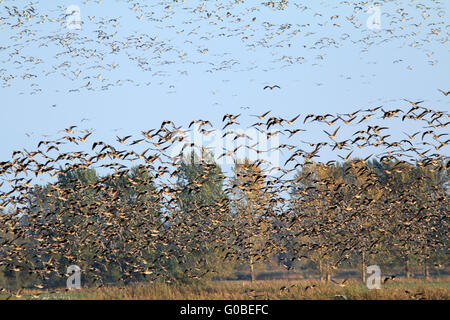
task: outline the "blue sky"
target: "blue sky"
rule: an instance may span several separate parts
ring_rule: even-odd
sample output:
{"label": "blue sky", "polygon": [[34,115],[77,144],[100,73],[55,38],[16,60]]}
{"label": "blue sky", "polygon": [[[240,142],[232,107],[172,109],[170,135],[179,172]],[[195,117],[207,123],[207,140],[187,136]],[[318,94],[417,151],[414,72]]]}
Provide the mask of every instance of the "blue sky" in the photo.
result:
{"label": "blue sky", "polygon": [[[134,1],[88,1],[60,1],[62,8],[52,1],[39,1],[35,7],[40,14],[28,24],[12,30],[10,23],[18,22],[1,9],[0,16],[6,18],[0,22],[0,47],[9,47],[0,51],[0,79],[13,75],[18,76],[7,85],[1,80],[0,94],[2,98],[0,135],[1,141],[0,160],[9,160],[12,151],[24,148],[32,151],[45,134],[55,138],[60,130],[76,124],[80,129],[94,129],[92,141],[104,140],[112,143],[117,137],[159,127],[162,120],[168,119],[185,128],[195,119],[208,119],[220,126],[221,117],[226,113],[259,114],[272,109],[272,115],[290,117],[300,113],[304,116],[309,113],[343,113],[382,105],[386,110],[410,105],[402,99],[423,100],[428,108],[449,111],[449,99],[436,89],[450,90],[449,13],[450,1],[422,1],[424,8],[416,1],[381,1],[381,30],[369,30],[366,24],[370,2],[359,12],[339,1],[307,2],[308,9],[303,10],[304,1],[290,1],[285,10],[276,10],[248,1],[227,7],[232,1],[138,2],[149,6],[137,11],[130,10]],[[120,47],[131,34],[152,44],[146,49],[122,49],[118,54],[111,54],[111,47],[97,41],[97,29],[111,35],[117,32],[115,38]],[[106,53],[104,59],[80,57],[74,58],[54,40],[48,41],[45,36],[64,37],[72,32],[85,40],[72,43],[72,48]],[[79,5],[83,30],[68,30],[64,23],[50,22],[49,17],[61,17],[68,5]],[[23,7],[30,2],[5,0],[0,6]],[[152,71],[142,70],[130,57],[144,59]],[[312,140],[324,127],[312,128],[305,140]],[[406,124],[392,129],[397,133],[415,131]],[[113,22],[103,26],[99,20],[118,18],[119,26],[112,26]],[[262,90],[266,84],[279,84],[281,90]],[[256,118],[246,117],[241,124],[245,130]],[[346,17],[351,17],[359,21],[360,27],[356,29]],[[43,63],[25,62],[27,57],[38,57]],[[291,24],[290,28],[280,34],[275,34],[285,24]],[[79,88],[89,82],[96,91]],[[402,22],[398,9],[404,9],[406,20]],[[440,35],[432,35],[429,30],[440,28]],[[20,78],[28,73],[38,76],[30,79]],[[37,23],[42,15],[49,15],[42,24]],[[72,79],[79,70],[82,74],[74,80],[67,79],[68,74]],[[275,25],[266,30],[265,21]],[[106,90],[100,90],[106,84],[113,84]],[[35,34],[19,33],[31,29]],[[17,55],[9,55],[17,49],[21,52]],[[205,19],[207,11],[214,17]],[[216,9],[222,20],[215,18]],[[337,45],[324,45],[333,40]],[[71,67],[60,66],[67,61]],[[288,35],[298,29],[298,35]],[[198,9],[203,2],[206,9]],[[225,8],[218,8],[216,4],[223,4]],[[94,78],[102,73],[101,80]],[[111,70],[111,64],[118,66]]]}

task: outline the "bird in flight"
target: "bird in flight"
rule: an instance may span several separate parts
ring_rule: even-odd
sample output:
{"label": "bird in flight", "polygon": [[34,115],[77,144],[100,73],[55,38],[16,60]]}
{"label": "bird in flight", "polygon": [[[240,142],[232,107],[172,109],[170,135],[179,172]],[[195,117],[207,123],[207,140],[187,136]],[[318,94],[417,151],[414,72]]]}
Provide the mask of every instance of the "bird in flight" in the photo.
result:
{"label": "bird in flight", "polygon": [[388,276],[383,279],[383,284],[384,284],[388,281],[393,280],[397,277],[393,275],[389,276]]}
{"label": "bird in flight", "polygon": [[425,101],[423,100],[415,102],[411,101],[407,99],[403,99],[403,100],[408,102],[414,106],[415,106],[423,102]]}
{"label": "bird in flight", "polygon": [[339,131],[340,127],[339,127],[331,134],[324,130],[323,131],[331,138],[329,139],[333,139],[335,138],[338,131]]}
{"label": "bird in flight", "polygon": [[281,89],[278,85],[272,85],[274,86],[267,85],[262,89],[264,90],[268,89],[273,90],[276,88]]}
{"label": "bird in flight", "polygon": [[445,95],[446,96],[448,96],[450,93],[450,91],[444,91],[440,89],[437,90],[439,91]]}
{"label": "bird in flight", "polygon": [[271,111],[270,110],[266,112],[261,115],[252,115],[250,116],[254,116],[260,119],[263,119],[266,115],[270,113]]}
{"label": "bird in flight", "polygon": [[348,278],[345,279],[341,282],[336,282],[335,280],[331,279],[332,282],[342,287],[345,287],[346,285],[346,281],[347,283]]}

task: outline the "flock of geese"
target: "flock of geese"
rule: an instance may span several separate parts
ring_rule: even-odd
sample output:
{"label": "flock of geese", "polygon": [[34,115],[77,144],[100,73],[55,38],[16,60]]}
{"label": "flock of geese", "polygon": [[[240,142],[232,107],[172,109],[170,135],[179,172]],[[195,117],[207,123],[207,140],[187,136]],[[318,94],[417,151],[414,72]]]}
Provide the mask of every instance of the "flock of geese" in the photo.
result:
{"label": "flock of geese", "polygon": [[[450,142],[447,129],[450,121],[448,112],[432,110],[421,101],[410,101],[408,107],[389,110],[379,107],[358,110],[345,114],[300,114],[288,119],[271,115],[271,111],[249,116],[259,119],[251,127],[270,135],[269,128],[284,135],[286,142],[271,148],[281,150],[286,154],[275,175],[274,168],[260,159],[235,172],[238,178],[224,179],[223,196],[210,201],[196,201],[194,196],[211,188],[211,172],[217,172],[217,165],[205,156],[208,148],[185,140],[188,130],[202,130],[213,125],[210,121],[198,119],[190,122],[199,126],[185,131],[170,120],[163,121],[160,127],[141,132],[141,136],[116,137],[114,142],[94,141],[92,132],[85,132],[75,125],[62,130],[60,139],[39,141],[35,150],[14,150],[9,161],[0,162],[0,206],[5,214],[0,215],[0,267],[10,272],[30,272],[43,282],[35,285],[41,287],[52,276],[64,277],[67,262],[83,265],[84,271],[98,277],[99,286],[110,264],[119,261],[122,279],[130,279],[137,274],[153,280],[167,277],[167,266],[162,262],[173,258],[184,267],[186,276],[194,278],[217,274],[216,267],[204,258],[191,262],[203,250],[219,250],[219,260],[258,263],[278,254],[281,260],[314,260],[317,254],[328,262],[332,270],[348,259],[352,252],[377,252],[381,239],[392,238],[396,247],[427,256],[434,250],[446,245],[437,237],[424,232],[448,233],[448,193],[429,194],[426,199],[417,198],[417,189],[426,184],[428,177],[419,176],[398,195],[379,183],[367,165],[371,158],[394,165],[385,171],[389,175],[400,173],[408,163],[439,173],[448,172],[450,161],[443,151]],[[327,148],[351,165],[344,169],[355,181],[339,180],[332,176],[322,176],[307,169],[315,163],[322,169],[333,168],[338,159],[320,163],[321,152]],[[169,149],[178,143],[198,154],[201,171],[183,183],[177,183],[186,160],[183,155],[173,156]],[[222,119],[223,128],[245,142],[232,150],[225,150],[226,157],[236,158],[237,148],[246,148],[267,152],[241,134],[233,131],[242,115],[225,114]],[[382,121],[396,120],[396,129],[401,124],[423,129],[394,141],[395,133]],[[321,142],[307,141],[306,124],[330,126]],[[82,183],[79,176],[70,176],[71,172],[93,168],[106,175]],[[87,264],[80,252],[82,246],[97,258]],[[371,154],[362,159],[350,157],[357,150]],[[36,179],[44,177],[50,182],[46,187],[36,185]],[[69,175],[68,181],[51,179],[65,174]],[[127,192],[120,188],[121,183],[128,186]],[[370,122],[369,118],[376,119],[378,126]],[[236,162],[236,168],[242,168],[242,162]],[[141,170],[149,174],[135,174]],[[189,203],[183,203],[183,199],[191,199]],[[291,255],[282,257],[283,252]]]}
{"label": "flock of geese", "polygon": [[[325,261],[333,271],[355,252],[375,254],[382,239],[391,239],[395,247],[427,257],[445,244],[440,241],[442,233],[448,234],[448,193],[429,194],[424,200],[417,197],[416,189],[427,184],[427,177],[420,176],[399,195],[378,182],[368,164],[372,158],[394,166],[384,170],[387,175],[400,174],[409,163],[436,173],[448,172],[450,161],[443,150],[448,150],[450,115],[445,111],[434,110],[424,101],[405,100],[406,107],[371,106],[343,114],[300,113],[287,118],[278,116],[271,110],[258,114],[225,114],[216,130],[213,120],[191,119],[187,130],[168,119],[137,136],[130,134],[115,137],[111,142],[95,139],[95,133],[76,124],[60,131],[60,137],[38,141],[35,150],[14,150],[9,159],[0,163],[0,268],[10,273],[25,272],[37,277],[36,288],[44,288],[48,279],[65,276],[68,264],[78,264],[102,285],[111,265],[116,265],[123,280],[133,279],[138,275],[148,280],[165,279],[169,281],[166,261],[176,260],[187,276],[195,279],[218,274],[217,266],[200,254],[214,252],[222,265],[231,260],[254,264],[276,255],[283,261]],[[329,9],[333,15],[320,13],[315,5],[283,0],[258,3],[236,0],[225,3],[177,0],[148,3],[132,0],[116,1],[128,9],[120,12],[127,17],[105,17],[101,15],[83,15],[93,6],[101,13],[102,1],[85,0],[80,9],[69,12],[62,6],[49,11],[38,1],[21,4],[0,0],[0,33],[10,40],[0,44],[0,83],[3,88],[13,87],[18,81],[28,84],[32,94],[40,93],[45,79],[53,76],[68,79],[67,93],[104,90],[130,83],[139,86],[158,82],[175,91],[175,84],[164,79],[170,75],[185,76],[192,66],[203,67],[205,72],[271,70],[307,63],[318,65],[326,60],[327,52],[349,45],[358,46],[361,54],[391,42],[422,51],[431,67],[438,63],[428,45],[448,43],[449,29],[440,1],[381,2],[387,9],[382,11],[383,29],[376,31],[364,29],[370,1],[343,1]],[[185,201],[214,188],[210,179],[219,169],[207,155],[213,150],[188,139],[193,130],[207,136],[216,131],[233,140],[233,146],[213,155],[218,160],[225,158],[236,160],[234,178],[221,173],[223,186],[214,201]],[[200,172],[181,183],[185,161],[182,155],[195,150]],[[234,52],[223,52],[224,48],[268,52],[268,61],[241,61]],[[279,138],[280,143],[268,147],[239,130],[248,119],[256,120],[246,129],[254,129],[269,140]],[[330,176],[320,176],[310,168],[331,172],[340,160],[349,164],[345,171],[353,180],[340,180]],[[142,83],[139,78],[115,79],[118,69],[146,72],[155,81]],[[257,159],[246,167],[236,157],[243,151],[257,155]],[[280,151],[283,156],[278,164],[270,163],[261,156]],[[83,183],[74,172],[85,173],[94,168],[103,176],[88,177]],[[132,20],[149,33],[132,31],[125,26]],[[264,15],[276,10],[281,18],[268,23]],[[262,90],[281,91],[281,85],[264,83]],[[67,19],[79,23],[81,30],[68,29]],[[337,157],[320,162],[326,151]],[[322,128],[318,133],[309,134],[309,127]],[[448,88],[440,88],[443,98],[449,96]],[[354,35],[340,30],[345,28],[355,28]],[[398,136],[398,127],[404,128],[402,137]],[[409,63],[398,58],[393,64]],[[280,292],[290,291],[291,287],[281,287]],[[46,186],[38,185],[38,181],[49,182]],[[313,284],[303,290],[315,289]],[[345,281],[335,284],[345,286]]]}
{"label": "flock of geese", "polygon": [[[60,4],[51,9],[40,1],[25,3],[9,3],[2,0],[0,18],[0,32],[10,40],[0,44],[0,82],[3,88],[13,86],[20,81],[29,86],[29,94],[37,94],[49,89],[42,86],[43,78],[65,79],[56,90],[61,91],[67,85],[67,92],[81,92],[85,90],[101,91],[128,84],[138,86],[162,84],[171,92],[176,92],[176,77],[188,75],[193,67],[218,75],[223,71],[252,72],[256,70],[268,71],[308,63],[314,66],[325,63],[329,51],[349,46],[357,47],[363,56],[374,47],[393,45],[397,47],[422,51],[424,58],[431,67],[439,64],[438,57],[431,48],[435,45],[442,46],[448,42],[449,27],[445,18],[445,9],[439,0],[398,2],[379,1],[382,30],[369,30],[366,25],[373,4],[368,1],[342,1],[334,6],[326,2],[302,4],[283,0],[258,3],[236,0],[225,3],[194,2],[179,0],[167,0],[149,4],[133,0],[116,1],[120,16],[106,17],[99,12],[110,12],[103,1],[86,1],[78,8],[69,10]],[[395,57],[392,63],[413,70],[415,62]],[[268,52],[245,62],[249,52]],[[153,81],[141,80],[134,75],[143,71],[147,80],[150,74]],[[70,21],[78,23],[81,28],[73,30],[68,27]],[[124,72],[129,75],[126,79],[121,78]],[[341,75],[346,79],[352,79],[350,75]],[[149,30],[149,33],[134,30]],[[322,9],[330,13],[321,13]]]}

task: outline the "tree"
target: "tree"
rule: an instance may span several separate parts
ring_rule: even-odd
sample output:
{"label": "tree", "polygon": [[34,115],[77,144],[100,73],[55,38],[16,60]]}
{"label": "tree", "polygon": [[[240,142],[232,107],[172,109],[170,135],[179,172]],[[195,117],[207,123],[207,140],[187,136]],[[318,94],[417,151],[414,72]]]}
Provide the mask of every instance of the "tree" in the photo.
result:
{"label": "tree", "polygon": [[404,268],[405,277],[410,277],[411,273],[410,267],[411,261],[415,260],[423,265],[425,270],[432,256],[447,245],[448,216],[442,209],[448,202],[445,185],[448,179],[445,171],[439,170],[437,165],[422,166],[419,161],[416,165],[402,161],[386,163],[384,171],[385,191],[382,199],[384,204],[385,218],[388,222],[390,235],[386,240],[385,246],[389,248],[391,255],[401,258]]}
{"label": "tree", "polygon": [[234,241],[238,254],[242,260],[249,264],[252,281],[256,280],[254,266],[257,262],[266,258],[271,249],[265,245],[270,244],[270,227],[273,222],[271,209],[273,205],[270,201],[271,194],[268,191],[266,184],[266,175],[259,165],[245,158],[243,161],[237,161],[233,170],[234,175],[230,182],[231,200],[231,208],[234,220]]}
{"label": "tree", "polygon": [[[158,216],[159,198],[151,175],[146,167],[138,166],[122,171],[118,174],[99,177],[93,169],[72,169],[61,172],[56,183],[41,187],[36,185],[30,195],[30,212],[27,226],[31,233],[33,255],[41,261],[39,267],[48,270],[42,274],[49,285],[63,285],[65,270],[70,264],[76,264],[86,271],[85,284],[97,284],[105,282],[129,281],[133,278],[142,279],[142,274],[138,271],[147,268],[146,261],[153,257],[155,244],[149,234],[160,222]],[[48,269],[44,262],[52,259],[56,268]]]}
{"label": "tree", "polygon": [[[224,275],[231,274],[233,263],[223,264],[224,258],[229,251],[228,234],[231,222],[231,218],[228,208],[228,199],[223,189],[224,179],[220,166],[213,159],[212,153],[202,152],[199,156],[193,152],[188,156],[183,158],[177,170],[176,199],[178,204],[176,213],[171,219],[169,230],[172,242],[176,244],[175,252],[172,256],[171,266],[176,278],[186,281],[190,278],[211,278],[215,272]],[[175,256],[182,257],[178,263],[173,260]]]}

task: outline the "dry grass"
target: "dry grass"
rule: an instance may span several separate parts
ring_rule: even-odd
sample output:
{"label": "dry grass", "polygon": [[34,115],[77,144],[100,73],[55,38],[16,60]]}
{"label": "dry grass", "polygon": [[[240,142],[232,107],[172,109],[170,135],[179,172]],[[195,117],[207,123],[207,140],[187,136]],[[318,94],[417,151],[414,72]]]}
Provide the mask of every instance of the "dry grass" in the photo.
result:
{"label": "dry grass", "polygon": [[[450,277],[437,279],[427,280],[410,280],[402,279],[383,285],[380,290],[370,290],[359,280],[349,280],[346,286],[342,287],[332,283],[322,283],[318,281],[304,280],[291,281],[285,280],[263,280],[252,283],[248,281],[214,281],[203,283],[198,282],[189,285],[181,284],[150,283],[130,285],[121,287],[113,287],[91,288],[67,292],[59,292],[28,290],[21,292],[18,297],[12,296],[11,299],[61,299],[104,300],[139,300],[143,299],[150,300],[158,299],[163,300],[238,300],[255,299],[259,300],[270,299],[321,300],[338,299],[344,296],[350,300],[403,300],[416,299],[449,300],[450,294]],[[288,289],[279,290],[286,286]],[[316,287],[306,289],[304,288],[314,286]]]}

